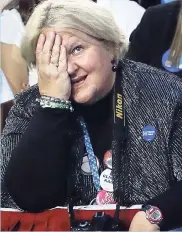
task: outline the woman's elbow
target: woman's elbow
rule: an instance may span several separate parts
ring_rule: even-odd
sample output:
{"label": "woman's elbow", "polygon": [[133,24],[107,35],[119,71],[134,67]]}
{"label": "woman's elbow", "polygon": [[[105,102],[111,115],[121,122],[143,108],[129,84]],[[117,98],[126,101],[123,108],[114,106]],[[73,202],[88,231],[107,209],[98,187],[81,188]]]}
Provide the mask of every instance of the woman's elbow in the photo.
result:
{"label": "woman's elbow", "polygon": [[[46,191],[41,191],[41,189],[38,189],[33,187],[32,189],[25,186],[21,186],[16,182],[18,181],[14,181],[6,175],[5,174],[4,182],[8,191],[8,192],[19,208],[25,211],[32,213],[36,213],[40,212],[53,208],[59,205],[60,205],[57,201],[58,197],[53,192],[52,195],[49,191],[48,195]],[[63,204],[64,206],[64,202],[60,202],[62,206]]]}

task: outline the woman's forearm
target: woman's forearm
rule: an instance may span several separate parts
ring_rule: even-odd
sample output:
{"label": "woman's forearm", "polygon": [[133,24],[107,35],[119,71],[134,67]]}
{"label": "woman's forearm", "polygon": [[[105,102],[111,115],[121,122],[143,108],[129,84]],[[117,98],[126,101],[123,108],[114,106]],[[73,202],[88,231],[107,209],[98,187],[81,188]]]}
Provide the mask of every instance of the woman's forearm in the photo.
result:
{"label": "woman's forearm", "polygon": [[15,94],[20,93],[23,89],[24,91],[24,86],[27,85],[28,87],[29,79],[28,68],[26,63],[24,59],[22,57],[20,51],[20,47],[19,49],[16,45],[1,43],[1,67],[9,84],[12,91]]}
{"label": "woman's forearm", "polygon": [[148,204],[159,207],[163,215],[164,220],[163,221],[163,225],[165,230],[168,228],[179,226],[181,226],[182,218],[182,213],[181,215],[182,209],[182,181],[179,181],[179,182],[175,184],[169,189],[165,192],[158,196],[148,201],[147,204]]}
{"label": "woman's forearm", "polygon": [[[36,212],[54,207],[58,204],[64,204],[66,193],[66,181],[68,160],[69,156],[67,146],[67,136],[69,129],[69,112],[65,110],[46,108],[48,109],[40,109],[35,114],[22,138],[13,152],[5,175],[5,183],[7,186],[9,192],[20,208],[32,212]],[[57,199],[61,201],[58,203]]]}

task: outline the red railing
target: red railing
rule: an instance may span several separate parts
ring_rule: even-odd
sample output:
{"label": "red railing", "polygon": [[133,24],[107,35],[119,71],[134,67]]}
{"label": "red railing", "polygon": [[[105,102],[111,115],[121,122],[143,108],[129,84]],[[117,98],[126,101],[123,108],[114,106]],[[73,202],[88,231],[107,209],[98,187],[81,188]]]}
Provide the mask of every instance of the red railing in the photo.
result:
{"label": "red railing", "polygon": [[[66,208],[57,208],[49,210],[44,212],[35,214],[31,213],[20,212],[16,212],[6,209],[1,209],[1,231],[57,231],[70,231],[70,223],[69,216],[68,212]],[[74,210],[75,218],[77,220],[90,220],[94,216],[96,212],[104,212],[113,216],[115,211],[116,210],[110,209],[99,210],[95,209],[92,205],[92,209],[84,208],[80,209],[78,208]],[[132,219],[136,213],[140,209],[134,208],[127,209],[120,209],[120,218],[124,225],[125,225],[128,229]]]}

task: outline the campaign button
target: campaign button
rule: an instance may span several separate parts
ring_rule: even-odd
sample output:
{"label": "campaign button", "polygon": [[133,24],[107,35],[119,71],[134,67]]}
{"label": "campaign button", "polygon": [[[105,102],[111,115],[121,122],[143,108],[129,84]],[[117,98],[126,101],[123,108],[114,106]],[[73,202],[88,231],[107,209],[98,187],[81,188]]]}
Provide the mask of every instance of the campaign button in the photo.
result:
{"label": "campaign button", "polygon": [[[81,166],[81,170],[84,175],[92,175],[91,169],[90,168],[88,156],[87,155],[83,157],[82,165]],[[97,162],[97,167],[99,170],[99,161],[97,157],[95,157]]]}
{"label": "campaign button", "polygon": [[149,142],[154,140],[156,135],[156,130],[153,126],[149,125],[145,126],[142,130],[142,134],[143,138],[145,141],[149,141]]}
{"label": "campaign button", "polygon": [[178,72],[182,70],[182,56],[180,57],[179,64],[178,66],[172,65],[172,62],[168,60],[169,58],[170,53],[170,49],[168,50],[163,54],[162,59],[162,64],[165,69],[170,72],[174,73]]}
{"label": "campaign button", "polygon": [[101,173],[100,178],[100,184],[101,188],[107,191],[112,192],[113,192],[113,187],[112,174],[112,170],[110,169],[106,169]]}
{"label": "campaign button", "polygon": [[96,200],[96,204],[99,205],[111,204],[115,204],[113,194],[112,192],[109,192],[105,190],[100,190],[97,195]]}
{"label": "campaign button", "polygon": [[105,153],[104,158],[104,164],[107,168],[112,169],[112,152],[113,151],[109,150]]}

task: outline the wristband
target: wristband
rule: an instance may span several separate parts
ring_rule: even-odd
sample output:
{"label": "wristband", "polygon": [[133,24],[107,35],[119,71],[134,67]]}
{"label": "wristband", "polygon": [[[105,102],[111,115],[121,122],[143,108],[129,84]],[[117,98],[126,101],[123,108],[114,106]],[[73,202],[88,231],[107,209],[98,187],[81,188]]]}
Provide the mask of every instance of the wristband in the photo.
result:
{"label": "wristband", "polygon": [[72,106],[71,101],[66,100],[62,100],[58,98],[51,97],[43,95],[42,95],[38,101],[39,101],[41,107],[44,108],[53,108],[66,109],[71,111],[69,112],[73,112],[74,110]]}

